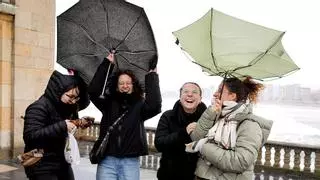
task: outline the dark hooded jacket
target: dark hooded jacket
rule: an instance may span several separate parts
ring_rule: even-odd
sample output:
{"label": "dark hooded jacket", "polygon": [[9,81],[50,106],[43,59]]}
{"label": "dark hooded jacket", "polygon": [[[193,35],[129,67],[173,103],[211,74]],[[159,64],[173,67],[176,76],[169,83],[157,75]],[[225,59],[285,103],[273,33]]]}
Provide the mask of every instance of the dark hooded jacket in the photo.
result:
{"label": "dark hooded jacket", "polygon": [[[44,157],[34,165],[25,169],[28,177],[37,174],[56,172],[69,165],[65,160],[64,155],[64,150],[66,139],[68,132],[65,120],[68,119],[76,119],[78,116],[78,111],[88,106],[89,102],[88,94],[87,94],[85,86],[80,78],[77,76],[64,75],[55,70],[49,80],[44,94],[36,101],[27,107],[24,119],[24,125],[23,138],[25,143],[25,147],[24,151],[27,152],[35,148],[44,149]],[[80,100],[74,105],[65,105],[60,99],[63,94],[78,85],[80,92]]]}
{"label": "dark hooded jacket", "polygon": [[151,118],[161,112],[161,95],[159,85],[159,79],[157,73],[148,73],[145,78],[145,98],[135,91],[138,82],[133,82],[133,86],[134,91],[130,94],[119,93],[117,90],[118,79],[117,75],[112,75],[108,84],[110,91],[105,94],[105,99],[98,98],[103,88],[103,83],[107,74],[109,65],[114,66],[105,59],[98,68],[93,78],[89,87],[89,92],[90,98],[94,104],[103,114],[100,125],[100,134],[95,146],[95,147],[100,145],[108,129],[116,120],[119,117],[127,110],[129,111],[126,114],[110,134],[110,135],[105,154],[106,156],[125,157],[136,157],[148,154],[148,148],[145,129],[144,126],[144,121]]}
{"label": "dark hooded jacket", "polygon": [[200,103],[194,113],[189,114],[184,111],[180,101],[177,101],[174,106],[172,110],[169,110],[163,113],[159,121],[156,132],[155,137],[155,146],[158,151],[162,153],[160,164],[157,174],[158,180],[175,180],[179,179],[188,180],[193,180],[195,176],[194,173],[198,157],[197,153],[189,153],[185,152],[185,144],[192,142],[190,137],[186,130],[187,125],[193,122],[197,122],[198,120],[206,109],[206,105],[204,103]]}

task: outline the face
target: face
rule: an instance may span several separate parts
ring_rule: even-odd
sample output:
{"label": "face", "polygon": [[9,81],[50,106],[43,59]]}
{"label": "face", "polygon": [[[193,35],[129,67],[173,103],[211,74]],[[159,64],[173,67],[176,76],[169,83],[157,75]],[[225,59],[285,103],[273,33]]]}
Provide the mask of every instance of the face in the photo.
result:
{"label": "face", "polygon": [[180,98],[180,102],[185,112],[190,113],[191,113],[195,112],[198,105],[200,104],[201,100],[200,90],[198,86],[195,85],[190,83],[191,84],[187,83],[189,84],[185,84],[182,88]]}
{"label": "face", "polygon": [[73,88],[66,92],[61,96],[61,101],[66,104],[74,104],[80,99],[79,94],[79,89],[80,88],[76,87],[74,88]]}
{"label": "face", "polygon": [[131,94],[133,90],[133,86],[131,77],[125,74],[123,74],[119,76],[118,83],[118,90],[120,93],[124,93]]}
{"label": "face", "polygon": [[[221,102],[223,103],[225,101],[236,101],[236,94],[229,91],[229,90],[226,86],[225,84],[223,87],[223,91],[221,97]],[[221,92],[222,84],[220,84],[218,89],[213,95],[213,96],[215,99],[219,99],[220,97]]]}

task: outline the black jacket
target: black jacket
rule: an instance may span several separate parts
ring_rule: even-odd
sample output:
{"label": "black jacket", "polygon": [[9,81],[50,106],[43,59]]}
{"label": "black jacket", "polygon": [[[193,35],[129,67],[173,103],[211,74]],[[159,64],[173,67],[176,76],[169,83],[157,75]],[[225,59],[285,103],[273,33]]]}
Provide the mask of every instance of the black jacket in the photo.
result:
{"label": "black jacket", "polygon": [[175,180],[179,179],[184,180],[194,180],[194,173],[198,157],[197,153],[189,153],[185,152],[185,144],[190,143],[191,139],[186,130],[187,125],[198,120],[202,114],[206,110],[206,106],[203,102],[199,104],[196,111],[192,114],[185,113],[181,105],[180,101],[177,101],[174,106],[172,110],[169,110],[163,113],[159,121],[156,132],[155,137],[155,146],[158,151],[162,153],[160,164],[157,174],[158,180]]}
{"label": "black jacket", "polygon": [[[67,126],[65,122],[66,119],[77,118],[78,111],[88,106],[89,102],[88,93],[87,95],[86,89],[82,81],[75,76],[64,75],[55,70],[50,78],[44,94],[36,101],[27,107],[24,119],[24,124],[23,137],[25,144],[24,153],[36,148],[44,149],[44,156],[39,162],[32,166],[25,169],[28,177],[36,174],[56,172],[68,165],[64,157],[64,149],[67,135]],[[63,93],[76,86],[80,87],[80,99],[77,105],[67,105],[62,103],[60,99]]]}
{"label": "black jacket", "polygon": [[[123,94],[116,91],[117,82],[107,83],[111,85],[110,90],[104,99],[99,98],[107,72],[108,68],[110,64],[108,60],[104,60],[98,68],[93,78],[89,87],[89,91],[90,99],[94,104],[103,114],[100,125],[100,132],[99,137],[95,145],[100,144],[106,133],[110,125],[128,109],[128,112],[112,132],[110,136],[105,155],[120,157],[135,157],[145,155],[148,153],[148,147],[146,138],[146,134],[144,126],[144,121],[160,113],[161,109],[161,98],[158,75],[154,72],[146,75],[145,80],[145,99],[139,95],[131,94]],[[117,77],[113,77],[109,81],[117,81]]]}

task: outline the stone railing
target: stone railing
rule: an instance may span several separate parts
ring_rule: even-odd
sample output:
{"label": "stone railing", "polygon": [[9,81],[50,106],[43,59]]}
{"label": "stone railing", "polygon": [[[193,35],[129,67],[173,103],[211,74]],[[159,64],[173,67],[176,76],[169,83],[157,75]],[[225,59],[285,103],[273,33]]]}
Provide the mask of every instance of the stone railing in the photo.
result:
{"label": "stone railing", "polygon": [[15,0],[0,0],[0,4],[1,3],[13,4],[14,5],[15,4]]}
{"label": "stone railing", "polygon": [[[256,172],[262,171],[263,172],[267,171],[276,172],[283,172],[291,174],[302,174],[312,177],[320,177],[320,147],[314,146],[308,146],[282,142],[278,142],[268,141],[261,150],[258,157],[256,164]],[[141,167],[157,170],[159,166],[160,154],[156,150],[154,144],[155,132],[155,128],[146,127],[146,131],[148,144],[151,155],[141,157]],[[77,136],[80,140],[87,141],[95,141],[99,134],[99,124],[96,124],[90,128],[83,130],[78,131]]]}

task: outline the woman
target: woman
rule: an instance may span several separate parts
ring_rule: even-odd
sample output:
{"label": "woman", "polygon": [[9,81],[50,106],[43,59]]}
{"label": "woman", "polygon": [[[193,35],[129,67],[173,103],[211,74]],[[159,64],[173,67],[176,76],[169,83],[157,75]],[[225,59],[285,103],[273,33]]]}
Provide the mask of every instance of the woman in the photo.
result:
{"label": "woman", "polygon": [[196,122],[207,108],[205,104],[201,102],[202,94],[201,88],[197,83],[191,82],[187,82],[180,88],[180,99],[175,104],[172,110],[169,110],[163,113],[159,121],[155,135],[155,146],[161,154],[160,166],[157,173],[158,180],[194,180],[194,173],[196,166],[198,155],[194,153],[189,153],[185,152],[185,144],[192,142],[189,135],[194,129],[196,125]]}
{"label": "woman", "polygon": [[76,126],[72,123],[70,121],[78,118],[78,111],[88,106],[89,100],[84,84],[79,77],[72,75],[64,75],[55,70],[50,78],[44,93],[39,99],[27,107],[26,112],[25,111],[23,137],[25,144],[25,148],[24,152],[28,152],[34,149],[43,149],[44,153],[43,158],[35,164],[25,168],[26,173],[28,178],[32,180],[73,180],[74,178],[70,164],[65,161],[64,150],[68,131],[71,132]]}
{"label": "woman", "polygon": [[132,72],[128,70],[120,71],[116,72],[109,81],[110,83],[108,92],[104,98],[100,98],[101,91],[103,87],[105,79],[107,73],[113,70],[108,71],[109,65],[113,66],[113,56],[108,55],[108,59],[104,60],[98,68],[91,82],[89,89],[90,98],[95,105],[102,113],[102,119],[100,125],[100,132],[99,137],[94,146],[96,147],[100,145],[109,128],[119,117],[123,116],[110,134],[105,153],[105,157],[98,163],[96,178],[98,180],[108,179],[109,180],[115,180],[119,179],[126,180],[140,180],[140,167],[139,156],[147,155],[148,149],[144,125],[144,121],[158,114],[161,110],[161,98],[158,75],[155,71],[152,71],[145,76],[145,99],[143,96],[143,92],[138,80]]}
{"label": "woman", "polygon": [[256,102],[259,91],[263,89],[262,84],[257,83],[248,77],[243,81],[236,78],[227,78],[222,82],[218,91],[214,93],[215,102],[214,106],[210,106],[204,113],[199,120],[195,129],[190,136],[195,142],[188,144],[185,150],[191,152],[200,152],[201,156],[198,161],[195,173],[198,179],[208,179],[231,180],[235,179],[240,180],[252,180],[254,173],[254,165],[260,149],[267,140],[272,124],[272,122],[252,114],[252,108],[251,104]]}

